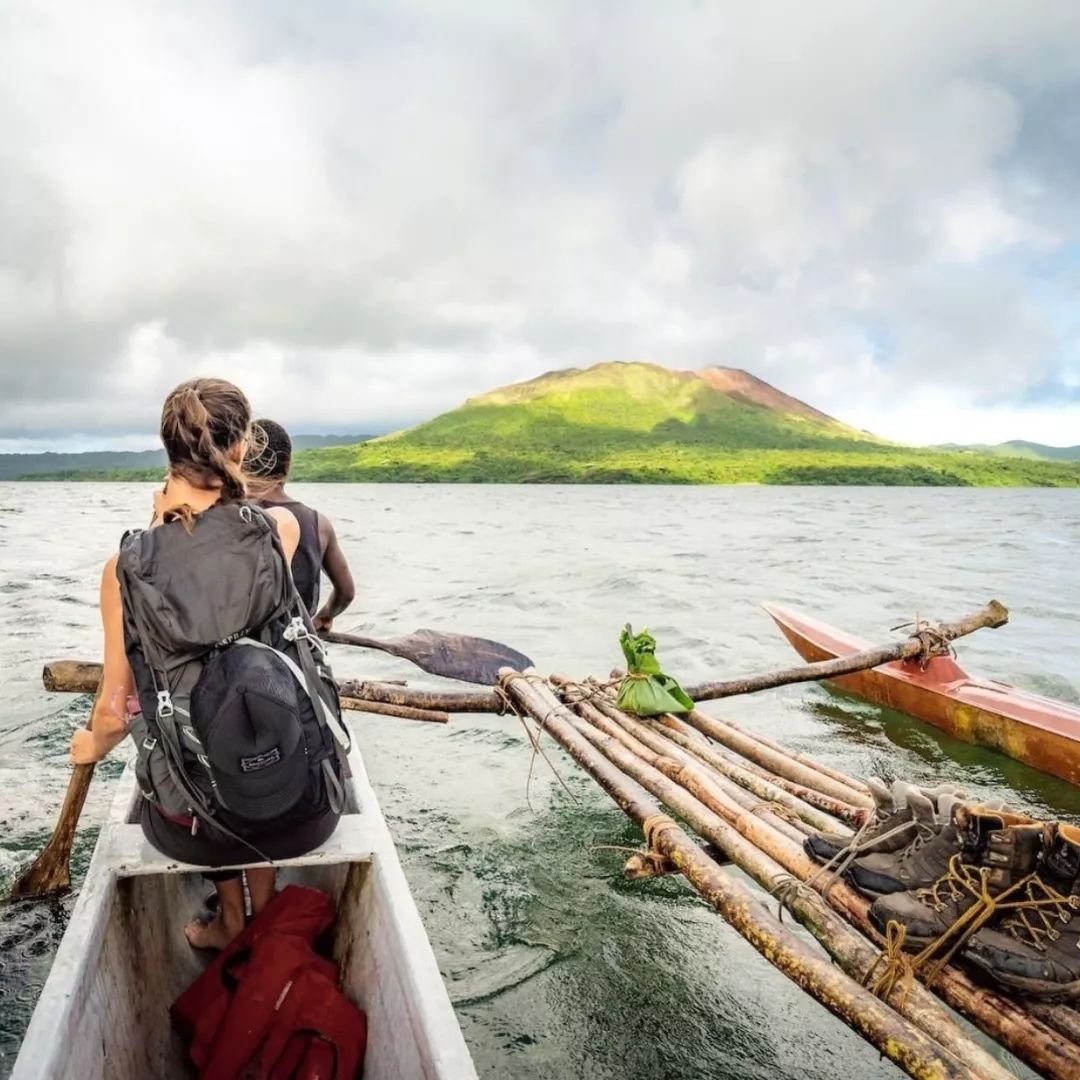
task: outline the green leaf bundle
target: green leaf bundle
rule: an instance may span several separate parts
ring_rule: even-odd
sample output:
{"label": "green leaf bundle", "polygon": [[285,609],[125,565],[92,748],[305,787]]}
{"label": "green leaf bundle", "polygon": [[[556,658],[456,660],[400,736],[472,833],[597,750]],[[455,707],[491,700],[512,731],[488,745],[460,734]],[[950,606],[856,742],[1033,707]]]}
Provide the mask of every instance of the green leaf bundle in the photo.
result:
{"label": "green leaf bundle", "polygon": [[630,624],[626,624],[620,636],[620,642],[627,666],[627,674],[620,685],[617,700],[618,708],[638,716],[650,716],[668,713],[687,713],[693,708],[693,702],[672,677],[663,673],[655,654],[656,640],[646,629],[635,635]]}

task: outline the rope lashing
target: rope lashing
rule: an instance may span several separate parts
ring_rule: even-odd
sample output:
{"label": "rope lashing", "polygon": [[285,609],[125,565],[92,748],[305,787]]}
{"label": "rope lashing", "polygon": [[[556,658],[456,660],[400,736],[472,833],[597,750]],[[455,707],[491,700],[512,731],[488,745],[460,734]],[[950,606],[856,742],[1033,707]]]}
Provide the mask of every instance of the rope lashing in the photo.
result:
{"label": "rope lashing", "polygon": [[[641,823],[646,845],[642,848],[635,848],[619,845],[590,845],[589,851],[604,850],[626,852],[640,860],[643,865],[648,867],[645,876],[663,876],[667,874],[680,872],[673,859],[657,849],[656,842],[660,834],[671,829],[680,829],[679,825],[666,814],[658,813],[649,816]],[[624,872],[630,872],[632,859],[627,861]]]}
{"label": "rope lashing", "polygon": [[899,984],[901,994],[900,1007],[905,1003],[913,985],[915,974],[914,964],[903,951],[906,934],[906,926],[890,919],[886,927],[884,948],[863,977],[863,984],[876,996],[886,1001]]}
{"label": "rope lashing", "polygon": [[793,875],[786,873],[781,873],[775,878],[773,886],[769,890],[770,895],[778,900],[777,918],[782,922],[785,907],[790,908],[799,897],[810,900],[816,901],[817,895],[809,886],[808,882],[801,881]]}
{"label": "rope lashing", "polygon": [[642,830],[644,834],[646,845],[650,850],[657,850],[657,839],[664,832],[674,830],[678,831],[681,827],[671,817],[663,813],[657,813],[646,818],[642,824]]}
{"label": "rope lashing", "polygon": [[937,656],[956,656],[950,641],[943,633],[940,624],[933,621],[921,619],[917,611],[914,621],[891,627],[889,632],[910,629],[910,636],[920,641],[921,650],[917,658],[921,668],[925,669],[930,660]]}
{"label": "rope lashing", "polygon": [[622,676],[601,683],[593,677],[589,677],[583,682],[577,682],[568,684],[560,689],[560,696],[566,704],[571,705],[586,701],[590,701],[598,697],[605,696],[609,690],[622,683]]}

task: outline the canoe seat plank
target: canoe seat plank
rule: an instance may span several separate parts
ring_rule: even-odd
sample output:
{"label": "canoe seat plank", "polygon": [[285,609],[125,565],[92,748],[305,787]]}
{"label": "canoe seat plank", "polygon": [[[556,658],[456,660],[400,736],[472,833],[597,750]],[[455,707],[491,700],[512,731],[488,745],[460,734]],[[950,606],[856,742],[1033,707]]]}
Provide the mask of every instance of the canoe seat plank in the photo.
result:
{"label": "canoe seat plank", "polygon": [[[343,815],[333,834],[318,848],[295,858],[276,860],[273,865],[279,867],[295,867],[370,861],[373,853],[386,847],[386,830],[366,815]],[[192,865],[178,862],[156,850],[146,839],[139,825],[124,823],[109,830],[109,859],[120,877],[173,873],[185,873],[224,868]],[[261,860],[255,859],[238,865],[243,867],[269,865]]]}

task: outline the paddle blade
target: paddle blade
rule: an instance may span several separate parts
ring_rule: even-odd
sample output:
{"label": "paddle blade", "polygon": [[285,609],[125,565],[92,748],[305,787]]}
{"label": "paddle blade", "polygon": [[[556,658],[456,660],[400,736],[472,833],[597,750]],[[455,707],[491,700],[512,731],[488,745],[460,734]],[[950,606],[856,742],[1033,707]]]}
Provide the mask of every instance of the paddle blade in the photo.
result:
{"label": "paddle blade", "polygon": [[51,843],[27,870],[13,882],[10,893],[10,900],[28,899],[38,899],[66,891],[70,888],[70,851],[58,851]]}
{"label": "paddle blade", "polygon": [[395,640],[400,656],[406,656],[428,672],[445,677],[488,686],[498,684],[499,670],[508,666],[519,671],[533,667],[533,661],[526,655],[502,643],[483,638],[421,629],[409,635]]}
{"label": "paddle blade", "polygon": [[52,836],[42,852],[28,870],[15,880],[10,894],[12,899],[41,898],[67,890],[70,886],[70,859],[77,826],[95,768],[91,763],[73,766],[66,795]]}
{"label": "paddle blade", "polygon": [[328,642],[383,651],[410,661],[429,673],[452,679],[488,686],[497,684],[499,670],[505,666],[520,670],[534,666],[531,658],[504,644],[482,638],[423,629],[403,637],[388,639],[375,639],[364,636],[334,631],[322,633],[322,638]]}

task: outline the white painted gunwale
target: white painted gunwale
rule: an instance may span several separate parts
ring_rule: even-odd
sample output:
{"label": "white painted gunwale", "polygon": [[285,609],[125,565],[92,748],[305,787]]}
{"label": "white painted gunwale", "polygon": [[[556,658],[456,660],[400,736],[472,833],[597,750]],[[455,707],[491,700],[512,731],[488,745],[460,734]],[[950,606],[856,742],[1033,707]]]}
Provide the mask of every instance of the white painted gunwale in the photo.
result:
{"label": "white painted gunwale", "polygon": [[[365,1073],[366,1080],[418,1080],[394,1067],[395,1050],[374,1043],[378,1025],[413,1031],[425,1080],[475,1080],[476,1072],[384,818],[355,743],[350,755],[352,794],[359,812],[343,815],[335,831],[323,846],[299,858],[276,861],[275,865],[304,881],[305,875],[340,870],[343,876],[349,865],[368,864],[360,902],[363,913],[339,911],[339,922],[351,914],[367,923],[350,928],[350,940],[359,929],[366,941],[354,940],[347,948],[367,951],[363,957],[335,957],[352,972],[354,968],[395,988],[395,1000],[365,1005],[369,1014],[369,1050]],[[129,764],[121,779],[67,928],[27,1030],[10,1080],[53,1080],[96,1073],[71,1068],[78,1049],[67,1036],[78,1024],[84,1024],[80,998],[102,960],[106,926],[117,898],[119,881],[153,875],[190,875],[204,869],[168,859],[147,843],[139,825],[130,823],[139,795],[133,770]],[[404,1015],[378,1015],[384,1009]]]}

